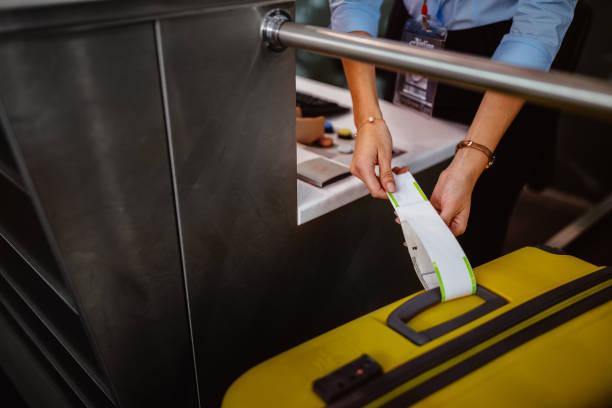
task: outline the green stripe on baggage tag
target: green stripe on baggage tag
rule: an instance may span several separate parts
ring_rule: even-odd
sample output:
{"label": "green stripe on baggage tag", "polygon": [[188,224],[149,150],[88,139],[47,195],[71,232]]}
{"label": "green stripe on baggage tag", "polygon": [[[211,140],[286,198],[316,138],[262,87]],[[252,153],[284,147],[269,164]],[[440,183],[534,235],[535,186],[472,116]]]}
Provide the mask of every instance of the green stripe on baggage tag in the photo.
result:
{"label": "green stripe on baggage tag", "polygon": [[469,272],[471,280],[472,286],[472,294],[475,294],[476,292],[476,283],[474,274],[470,264],[466,256],[464,256],[463,259]]}
{"label": "green stripe on baggage tag", "polygon": [[414,183],[415,188],[417,189],[421,196],[424,200],[424,201],[428,201],[427,197],[426,196],[423,192],[422,190],[416,181]]}
{"label": "green stripe on baggage tag", "polygon": [[399,205],[396,200],[392,193],[387,193],[390,198],[397,208],[398,206],[399,208]]}
{"label": "green stripe on baggage tag", "polygon": [[445,291],[442,279],[441,278],[436,262],[433,262],[433,264],[437,277],[439,281],[441,293],[442,302],[446,301],[445,300]]}

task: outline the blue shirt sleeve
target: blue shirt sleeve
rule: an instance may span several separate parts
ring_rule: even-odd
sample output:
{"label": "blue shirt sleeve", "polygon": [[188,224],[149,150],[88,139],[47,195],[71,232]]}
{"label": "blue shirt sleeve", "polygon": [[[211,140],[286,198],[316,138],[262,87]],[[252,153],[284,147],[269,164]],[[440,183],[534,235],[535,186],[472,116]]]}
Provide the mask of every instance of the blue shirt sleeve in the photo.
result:
{"label": "blue shirt sleeve", "polygon": [[572,20],[577,0],[519,0],[516,14],[514,16],[510,32],[503,37],[492,58],[494,60],[523,67],[548,71],[561,45],[564,36]]}
{"label": "blue shirt sleeve", "polygon": [[380,7],[383,0],[329,0],[331,15],[331,29],[335,31],[347,32],[358,31],[364,31],[368,33],[373,37],[377,36],[378,30],[378,25],[380,17]]}

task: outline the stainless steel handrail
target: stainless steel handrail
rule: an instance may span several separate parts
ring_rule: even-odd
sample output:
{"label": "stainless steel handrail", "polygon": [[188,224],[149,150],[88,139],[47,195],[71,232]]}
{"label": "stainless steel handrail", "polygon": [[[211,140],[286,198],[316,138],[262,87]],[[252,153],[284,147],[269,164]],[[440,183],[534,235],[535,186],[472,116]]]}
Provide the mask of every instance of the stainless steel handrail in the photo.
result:
{"label": "stainless steel handrail", "polygon": [[478,90],[493,90],[518,96],[533,102],[580,113],[593,115],[612,120],[612,82],[588,78],[583,76],[558,72],[545,72],[508,65],[480,57],[443,50],[435,50],[413,47],[400,42],[337,32],[325,28],[292,23],[286,13],[278,12],[266,18],[262,26],[262,37],[274,49],[279,51],[289,46],[332,57],[349,59],[373,64],[379,67],[396,71],[417,73],[462,87]]}

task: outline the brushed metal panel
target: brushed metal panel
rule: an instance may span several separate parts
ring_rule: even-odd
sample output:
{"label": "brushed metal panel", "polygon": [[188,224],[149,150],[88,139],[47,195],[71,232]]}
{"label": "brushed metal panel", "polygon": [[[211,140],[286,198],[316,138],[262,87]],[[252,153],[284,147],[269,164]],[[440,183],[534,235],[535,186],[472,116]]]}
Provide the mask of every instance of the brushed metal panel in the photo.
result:
{"label": "brushed metal panel", "polygon": [[[393,223],[388,203],[365,198],[298,228],[297,223],[294,100],[295,61],[293,51],[275,54],[262,47],[258,34],[261,18],[270,6],[256,7],[241,1],[219,9],[161,21],[159,35],[162,41],[170,134],[166,135],[153,23],[91,31],[92,26],[69,27],[71,34],[60,29],[45,37],[27,34],[0,39],[0,90],[28,170],[59,260],[96,341],[122,406],[195,406],[196,398],[194,371],[190,347],[171,175],[176,175],[176,193],[185,253],[186,278],[203,406],[218,406],[226,387],[248,367],[285,349],[414,290],[417,284],[401,241],[401,230]],[[172,138],[173,166],[168,157],[167,136]],[[273,5],[291,7],[291,3]]]}
{"label": "brushed metal panel", "polygon": [[92,332],[122,406],[196,406],[195,386],[178,247],[153,24],[76,33],[55,33],[51,35],[30,35],[0,40],[0,93],[50,232],[56,243],[56,249],[83,315]]}
{"label": "brushed metal panel", "polygon": [[66,384],[42,353],[40,349],[36,346],[4,305],[0,303],[0,333],[2,333],[2,340],[0,344],[0,363],[5,373],[10,379],[29,408],[36,408],[61,407],[66,408],[81,408],[85,407],[68,384]]}
{"label": "brushed metal panel", "polygon": [[144,22],[150,22],[171,17],[206,13],[212,10],[221,11],[243,6],[250,7],[254,4],[260,5],[278,3],[278,0],[132,0],[128,1],[88,0],[74,0],[73,4],[58,4],[69,0],[49,0],[58,3],[50,7],[31,7],[15,9],[11,7],[4,7],[4,0],[0,2],[0,33],[15,33],[35,29],[64,30],[67,26],[72,31],[87,30],[104,27],[115,26]]}
{"label": "brushed metal panel", "polygon": [[273,53],[263,47],[258,36],[259,20],[267,9],[243,8],[230,11],[163,21],[161,26],[178,198],[200,391],[204,406],[219,406],[223,393],[232,381],[252,365],[337,325],[415,290],[418,284],[402,241],[401,229],[394,223],[388,202],[366,198],[305,225],[297,227],[295,127],[295,52]]}
{"label": "brushed metal panel", "polygon": [[[204,406],[219,406],[221,397],[231,381],[259,351],[254,349],[259,342],[248,343],[259,320],[257,308],[264,312],[262,301],[276,299],[278,289],[293,284],[288,278],[293,265],[292,244],[297,222],[296,200],[294,114],[295,65],[293,51],[271,55],[261,44],[258,31],[263,11],[249,7],[223,12],[164,21],[161,25],[175,159],[178,199],[181,215],[187,276],[201,397]],[[269,336],[269,324],[258,327],[264,339]]]}

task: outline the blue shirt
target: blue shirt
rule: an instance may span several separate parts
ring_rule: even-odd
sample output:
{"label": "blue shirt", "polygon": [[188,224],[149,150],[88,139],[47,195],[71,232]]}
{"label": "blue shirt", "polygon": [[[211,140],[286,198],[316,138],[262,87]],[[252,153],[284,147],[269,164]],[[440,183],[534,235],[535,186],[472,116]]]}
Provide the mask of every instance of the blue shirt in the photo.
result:
{"label": "blue shirt", "polygon": [[[427,0],[429,15],[435,16],[448,30],[461,30],[513,19],[510,32],[504,36],[491,59],[514,65],[548,71],[561,45],[563,38],[572,19],[577,0]],[[332,15],[331,29],[344,32],[364,31],[376,37],[382,0],[329,0]],[[419,16],[423,0],[404,0],[404,4],[411,16]]]}

